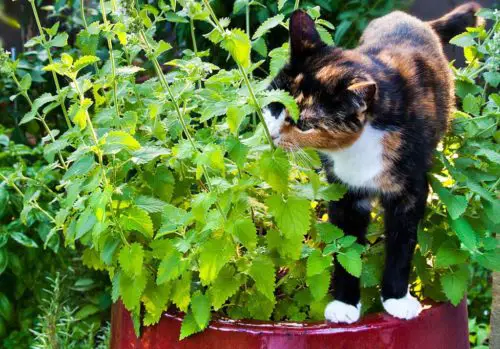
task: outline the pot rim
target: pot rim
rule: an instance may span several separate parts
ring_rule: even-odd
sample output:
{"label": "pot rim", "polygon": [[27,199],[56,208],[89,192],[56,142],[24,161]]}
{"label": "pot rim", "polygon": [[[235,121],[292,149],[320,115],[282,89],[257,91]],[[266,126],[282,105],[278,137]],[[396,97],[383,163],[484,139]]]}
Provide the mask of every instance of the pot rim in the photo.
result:
{"label": "pot rim", "polygon": [[[404,320],[393,317],[385,312],[373,313],[363,316],[360,321],[350,324],[338,324],[325,321],[306,321],[302,322],[286,321],[278,322],[246,319],[238,320],[220,316],[214,316],[205,330],[209,329],[228,332],[257,332],[261,334],[267,334],[283,332],[289,333],[302,333],[306,332],[319,334],[324,333],[370,331],[398,326],[402,323],[409,323],[421,320],[422,318],[433,317],[442,309],[448,307],[454,307],[449,303],[439,303],[426,300],[423,304],[423,309],[420,315],[416,318],[409,320]],[[182,322],[185,313],[177,311],[166,311],[161,318]],[[457,307],[461,307],[460,303]]]}

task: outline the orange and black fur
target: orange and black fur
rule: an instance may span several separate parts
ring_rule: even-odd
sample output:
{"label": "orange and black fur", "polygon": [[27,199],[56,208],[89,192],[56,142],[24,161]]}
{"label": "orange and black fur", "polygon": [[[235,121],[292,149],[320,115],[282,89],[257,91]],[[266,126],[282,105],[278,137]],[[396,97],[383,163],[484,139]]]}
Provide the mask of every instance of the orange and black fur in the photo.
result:
{"label": "orange and black fur", "polygon": [[[363,243],[370,218],[371,198],[378,196],[385,212],[386,259],[382,287],[382,299],[385,309],[393,316],[408,319],[417,316],[421,308],[417,300],[408,293],[408,284],[412,257],[416,243],[417,227],[424,214],[428,192],[427,173],[430,168],[434,150],[446,131],[450,114],[455,103],[453,78],[441,46],[452,37],[477,24],[474,14],[480,7],[475,3],[466,3],[438,20],[425,22],[405,13],[397,11],[372,21],[363,33],[359,47],[349,50],[328,46],[322,42],[312,19],[304,11],[296,11],[290,19],[291,57],[289,64],[276,76],[270,88],[286,89],[294,96],[301,110],[299,121],[295,123],[288,116],[282,105],[273,103],[265,111],[265,119],[275,143],[283,148],[309,147],[317,149],[322,157],[329,181],[345,183],[349,189],[344,199],[329,204],[330,221]],[[334,301],[324,310],[327,320],[338,322],[354,322],[359,318],[360,300],[359,279],[349,274],[336,261],[333,284]]]}

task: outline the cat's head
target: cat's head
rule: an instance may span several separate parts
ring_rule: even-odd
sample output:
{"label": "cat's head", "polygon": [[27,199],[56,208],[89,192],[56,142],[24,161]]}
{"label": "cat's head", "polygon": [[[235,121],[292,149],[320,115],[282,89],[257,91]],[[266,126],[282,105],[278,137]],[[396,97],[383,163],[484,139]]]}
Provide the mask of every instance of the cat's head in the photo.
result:
{"label": "cat's head", "polygon": [[276,145],[288,149],[307,147],[324,150],[336,150],[352,145],[360,135],[366,123],[377,93],[377,85],[365,69],[365,57],[352,51],[344,51],[339,48],[328,46],[322,41],[313,21],[305,12],[298,10],[290,18],[290,62],[286,65],[272,82],[270,89],[282,89],[288,91],[295,99],[300,109],[300,116],[298,122],[293,122],[283,105],[274,102],[264,109],[264,116],[272,137]]}

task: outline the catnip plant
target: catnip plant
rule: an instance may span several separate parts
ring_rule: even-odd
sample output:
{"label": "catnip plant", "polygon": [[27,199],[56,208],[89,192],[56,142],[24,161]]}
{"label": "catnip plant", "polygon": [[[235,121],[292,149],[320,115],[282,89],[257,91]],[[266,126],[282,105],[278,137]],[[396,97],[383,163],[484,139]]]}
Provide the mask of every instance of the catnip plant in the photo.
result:
{"label": "catnip plant", "polygon": [[[326,221],[324,204],[342,198],[346,189],[339,184],[326,184],[317,153],[303,149],[287,153],[274,147],[263,119],[262,108],[275,101],[283,104],[295,121],[300,114],[294,99],[284,91],[267,89],[272,78],[288,60],[288,43],[285,37],[281,46],[269,52],[267,60],[252,62],[252,51],[260,50],[258,43],[278,27],[288,27],[284,8],[299,8],[300,1],[278,0],[277,12],[254,32],[234,27],[228,18],[218,18],[209,0],[158,1],[158,8],[147,4],[139,6],[135,1],[100,0],[101,20],[87,22],[82,8],[83,26],[78,36],[90,42],[103,41],[108,52],[103,56],[92,46],[80,51],[69,46],[67,33],[59,32],[59,24],[44,29],[37,19],[39,34],[27,43],[30,47],[42,47],[50,58],[44,69],[51,74],[57,94],[45,93],[33,100],[30,95],[31,75],[18,76],[17,63],[10,61],[5,53],[1,56],[1,70],[19,86],[16,97],[32,106],[20,123],[38,123],[45,129],[44,156],[60,181],[50,200],[39,201],[35,190],[17,192],[24,197],[25,217],[36,212],[52,227],[45,241],[62,233],[66,247],[85,246],[82,259],[87,267],[108,271],[114,301],[121,300],[132,315],[136,329],[157,323],[162,313],[172,305],[185,314],[180,335],[181,339],[206,328],[214,312],[236,319],[242,318],[303,321],[323,319],[323,310],[332,297],[328,293],[334,257],[349,273],[362,279],[364,312],[379,309],[377,290],[383,256],[380,214],[374,215],[366,248]],[[493,30],[475,29],[454,41],[468,47],[470,67],[456,72],[464,93],[464,111],[457,112],[453,132],[438,155],[432,182],[434,193],[427,218],[421,228],[412,285],[421,296],[460,303],[467,285],[469,259],[492,269],[498,269],[498,246],[492,236],[498,213],[495,191],[499,181],[493,182],[498,152],[494,136],[497,131],[498,95],[474,85],[478,75],[490,73],[487,85],[498,80],[498,49],[493,42],[498,35],[498,12],[482,11],[485,17],[497,20]],[[171,52],[171,43],[156,39],[157,26],[166,21],[176,23],[182,20],[189,20],[193,46],[173,59],[165,59]],[[225,52],[232,68],[223,69],[212,63],[210,50],[199,51],[196,43],[200,36]],[[332,24],[320,18],[321,7],[310,7],[307,12],[315,20],[323,40],[333,45]],[[67,123],[67,129],[54,129],[46,122],[48,115],[60,114]],[[16,172],[2,168],[2,180],[14,189],[19,179]],[[209,25],[210,29],[202,34],[194,24],[199,21]],[[34,0],[30,0],[36,19],[38,16]],[[463,132],[465,124],[476,133]],[[266,78],[257,78],[265,70]]]}

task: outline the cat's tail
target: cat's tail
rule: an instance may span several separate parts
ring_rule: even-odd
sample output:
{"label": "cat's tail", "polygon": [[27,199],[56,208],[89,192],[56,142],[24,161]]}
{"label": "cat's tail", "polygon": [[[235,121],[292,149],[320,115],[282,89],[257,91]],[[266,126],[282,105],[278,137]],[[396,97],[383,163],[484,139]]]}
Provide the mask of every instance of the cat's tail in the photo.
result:
{"label": "cat's tail", "polygon": [[447,43],[455,36],[465,31],[467,27],[472,27],[481,25],[485,22],[481,18],[475,16],[476,13],[482,6],[475,2],[469,2],[459,6],[449,13],[438,19],[428,22],[437,33],[441,39],[443,43]]}

